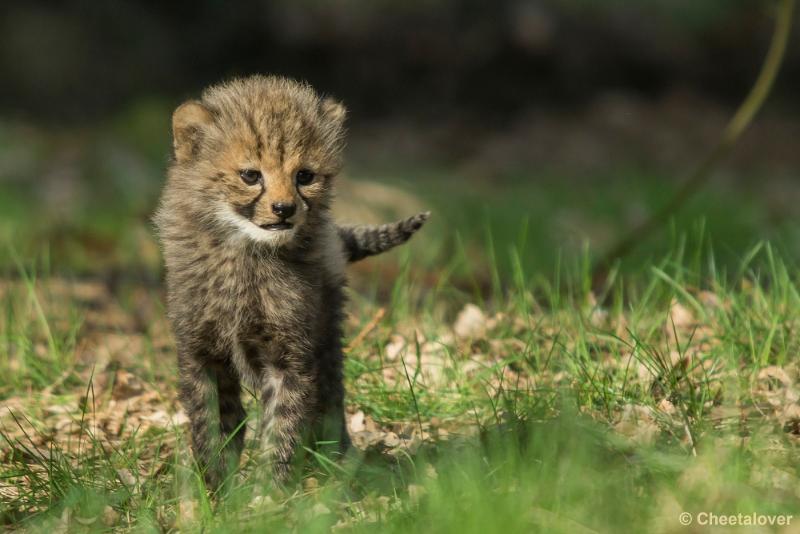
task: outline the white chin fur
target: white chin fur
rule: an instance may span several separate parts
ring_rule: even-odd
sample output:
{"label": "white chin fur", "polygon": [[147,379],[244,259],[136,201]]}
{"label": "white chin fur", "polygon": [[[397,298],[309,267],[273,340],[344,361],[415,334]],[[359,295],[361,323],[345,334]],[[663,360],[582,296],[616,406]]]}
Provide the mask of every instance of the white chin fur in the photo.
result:
{"label": "white chin fur", "polygon": [[283,245],[291,240],[295,232],[295,228],[287,230],[268,230],[261,228],[238,214],[229,205],[221,205],[215,212],[219,221],[229,227],[233,228],[237,234],[249,240],[272,245],[277,246]]}

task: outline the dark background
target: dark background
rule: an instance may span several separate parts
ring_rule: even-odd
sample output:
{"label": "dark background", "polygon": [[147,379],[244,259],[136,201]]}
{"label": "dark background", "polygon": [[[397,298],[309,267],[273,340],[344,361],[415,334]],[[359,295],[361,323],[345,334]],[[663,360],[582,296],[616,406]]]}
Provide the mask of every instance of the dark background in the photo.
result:
{"label": "dark background", "polygon": [[[204,0],[193,2],[14,2],[3,7],[0,103],[5,114],[30,119],[54,121],[87,121],[100,118],[146,96],[183,97],[218,79],[257,72],[271,72],[302,78],[345,100],[359,117],[378,118],[406,113],[421,121],[461,119],[496,126],[530,106],[571,107],[585,104],[600,92],[622,89],[653,100],[676,88],[689,89],[731,105],[737,103],[752,82],[769,41],[772,2],[757,0],[667,0],[594,2],[586,0],[525,0],[335,1],[239,1]],[[789,99],[800,92],[800,48],[795,43],[787,59],[778,93]]]}

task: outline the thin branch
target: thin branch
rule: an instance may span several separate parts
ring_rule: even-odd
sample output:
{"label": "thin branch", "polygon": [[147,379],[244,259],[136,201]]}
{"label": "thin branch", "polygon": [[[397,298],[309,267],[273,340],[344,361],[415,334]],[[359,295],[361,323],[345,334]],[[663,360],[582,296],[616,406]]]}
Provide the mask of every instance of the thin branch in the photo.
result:
{"label": "thin branch", "polygon": [[385,308],[382,307],[377,310],[372,318],[353,339],[344,350],[345,353],[350,353],[361,344],[369,333],[376,328],[379,323],[384,316],[386,311]]}
{"label": "thin branch", "polygon": [[769,94],[782,64],[791,30],[795,0],[781,0],[776,16],[776,24],[769,49],[758,77],[750,92],[726,127],[718,143],[692,173],[671,199],[648,219],[620,240],[593,268],[592,281],[595,291],[605,285],[609,271],[613,264],[625,257],[638,245],[666,223],[710,178],[720,161],[725,158],[750,124]]}

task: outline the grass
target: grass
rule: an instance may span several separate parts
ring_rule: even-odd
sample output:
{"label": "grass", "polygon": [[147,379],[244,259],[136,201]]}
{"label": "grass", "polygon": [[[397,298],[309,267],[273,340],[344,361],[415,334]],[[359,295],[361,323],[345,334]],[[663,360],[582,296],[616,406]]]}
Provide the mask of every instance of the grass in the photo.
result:
{"label": "grass", "polygon": [[[83,353],[79,341],[93,332],[92,308],[117,305],[124,315],[135,315],[136,286],[124,287],[86,304],[64,290],[61,276],[35,278],[23,264],[3,295],[2,391],[11,415],[3,413],[2,522],[25,529],[124,530],[282,530],[423,531],[427,532],[677,530],[679,513],[791,515],[800,503],[796,459],[800,418],[796,409],[799,295],[795,267],[766,242],[743,253],[738,265],[722,268],[707,245],[695,250],[681,240],[660,260],[642,264],[638,273],[619,275],[606,296],[589,293],[587,260],[559,264],[557,278],[538,277],[526,270],[517,249],[509,253],[514,275],[488,274],[490,291],[477,300],[469,284],[449,284],[455,266],[441,270],[444,279],[431,286],[425,273],[412,268],[408,250],[396,258],[405,266],[392,289],[386,315],[375,315],[381,302],[354,294],[347,339],[363,334],[349,354],[346,373],[358,454],[342,462],[308,453],[296,484],[273,489],[258,476],[261,467],[246,457],[230,493],[209,498],[187,453],[186,429],[180,421],[155,417],[154,412],[174,412],[174,368],[169,347],[154,330],[136,334],[123,325],[117,333],[150,340],[130,360],[98,366],[96,353]],[[479,303],[471,334],[459,337],[450,328],[464,304]],[[145,322],[164,323],[157,293],[144,293],[151,311]]]}

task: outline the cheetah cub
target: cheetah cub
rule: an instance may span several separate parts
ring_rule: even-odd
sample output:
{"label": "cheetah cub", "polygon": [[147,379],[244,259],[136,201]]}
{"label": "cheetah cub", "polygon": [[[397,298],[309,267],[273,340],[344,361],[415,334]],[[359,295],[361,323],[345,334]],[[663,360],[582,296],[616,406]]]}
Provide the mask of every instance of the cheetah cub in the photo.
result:
{"label": "cheetah cub", "polygon": [[193,451],[211,490],[219,487],[236,467],[243,447],[245,411],[240,398],[242,384],[254,390],[261,397],[257,439],[277,481],[284,481],[289,475],[294,449],[305,438],[336,442],[342,452],[350,445],[344,417],[342,326],[346,263],[383,252],[408,240],[425,222],[427,213],[382,226],[337,226],[330,216],[334,179],[342,166],[345,108],[333,99],[321,97],[307,84],[272,76],[254,76],[209,87],[199,99],[179,105],[172,117],[174,156],[155,219],[165,255],[168,315],[176,339],[179,369],[179,396],[190,420]]}

